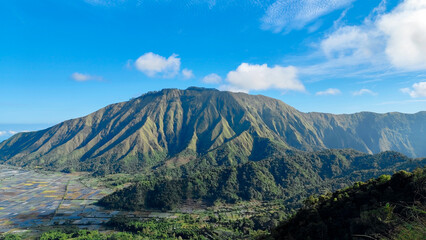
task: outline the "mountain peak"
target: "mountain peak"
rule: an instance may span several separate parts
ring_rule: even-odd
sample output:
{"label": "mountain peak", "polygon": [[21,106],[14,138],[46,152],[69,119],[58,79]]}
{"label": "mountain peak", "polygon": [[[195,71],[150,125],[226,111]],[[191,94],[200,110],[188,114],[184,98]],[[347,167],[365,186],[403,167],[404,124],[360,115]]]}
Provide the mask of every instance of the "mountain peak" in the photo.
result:
{"label": "mountain peak", "polygon": [[426,156],[426,116],[422,114],[390,114],[386,115],[372,114],[350,114],[342,115],[307,113],[300,112],[279,100],[259,95],[235,94],[208,88],[191,87],[185,90],[169,89],[147,93],[134,100],[110,105],[87,116],[67,121],[42,131],[17,134],[0,144],[0,161],[21,166],[41,166],[58,170],[65,164],[79,170],[95,171],[102,167],[105,172],[126,172],[152,168],[164,164],[177,166],[186,163],[195,158],[202,158],[213,164],[231,165],[273,156],[274,149],[298,149],[308,151],[330,148],[350,148],[369,153],[375,153],[387,150],[395,150],[411,156]]}
{"label": "mountain peak", "polygon": [[214,88],[208,88],[193,86],[189,87],[185,90],[198,91],[220,91]]}

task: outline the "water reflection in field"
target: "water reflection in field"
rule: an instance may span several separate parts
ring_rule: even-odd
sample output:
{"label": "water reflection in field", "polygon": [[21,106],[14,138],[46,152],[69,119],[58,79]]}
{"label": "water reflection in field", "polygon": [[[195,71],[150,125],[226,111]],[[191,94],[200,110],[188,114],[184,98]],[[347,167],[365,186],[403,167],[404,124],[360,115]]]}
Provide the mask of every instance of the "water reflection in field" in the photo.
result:
{"label": "water reflection in field", "polygon": [[171,216],[171,213],[137,212],[125,212],[106,210],[94,204],[98,200],[104,196],[112,192],[113,190],[98,186],[92,187],[86,186],[80,181],[81,175],[77,174],[47,173],[17,169],[13,169],[9,167],[0,166],[0,233],[18,229],[24,229],[44,226],[61,225],[75,225],[81,228],[92,229],[98,229],[102,228],[102,224],[109,220],[112,216],[119,215],[123,215],[136,218],[167,217]]}

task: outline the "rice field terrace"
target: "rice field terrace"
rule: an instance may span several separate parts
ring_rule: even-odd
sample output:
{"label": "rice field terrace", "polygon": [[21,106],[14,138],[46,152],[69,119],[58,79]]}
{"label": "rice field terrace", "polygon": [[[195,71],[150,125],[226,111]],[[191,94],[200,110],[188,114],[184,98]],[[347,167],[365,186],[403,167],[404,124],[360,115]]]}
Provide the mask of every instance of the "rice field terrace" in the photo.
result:
{"label": "rice field terrace", "polygon": [[95,184],[87,184],[87,177],[78,173],[73,174],[40,172],[0,166],[0,233],[21,231],[24,230],[34,230],[38,228],[66,225],[74,225],[80,228],[94,230],[98,230],[103,228],[103,224],[110,220],[111,217],[120,215],[132,218],[150,218],[155,217],[159,218],[172,216],[168,213],[142,212],[127,212],[106,210],[94,204],[101,198],[112,192],[114,190]]}
{"label": "rice field terrace", "polygon": [[[150,229],[165,225],[171,227],[170,237],[181,228],[186,231],[194,228],[201,233],[205,233],[207,237],[220,239],[224,236],[235,238],[239,237],[244,238],[253,235],[261,234],[285,218],[287,210],[281,202],[243,202],[233,205],[221,204],[213,206],[207,206],[200,202],[187,200],[180,208],[165,212],[144,210],[140,211],[118,211],[105,209],[95,204],[98,200],[114,191],[117,187],[109,186],[108,181],[118,182],[115,177],[102,179],[91,177],[81,173],[58,173],[28,170],[0,165],[0,234],[7,233],[17,234],[26,239],[37,239],[42,233],[53,230],[70,229],[74,231],[81,229],[93,230],[108,234],[118,231],[136,231],[133,224],[144,226]],[[123,183],[118,189],[127,185]]]}

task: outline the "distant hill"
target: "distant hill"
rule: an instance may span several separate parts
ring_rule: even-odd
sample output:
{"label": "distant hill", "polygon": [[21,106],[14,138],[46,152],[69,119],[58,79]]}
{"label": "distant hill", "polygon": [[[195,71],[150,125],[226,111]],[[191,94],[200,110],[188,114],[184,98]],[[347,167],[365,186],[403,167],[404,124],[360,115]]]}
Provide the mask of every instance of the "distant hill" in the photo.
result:
{"label": "distant hill", "polygon": [[305,202],[305,207],[301,209],[291,218],[274,229],[271,236],[266,239],[316,239],[320,240],[371,239],[426,239],[426,167],[410,173],[403,171],[398,172],[391,176],[385,175],[367,182],[359,182],[348,188],[337,191],[331,194],[308,198]]}
{"label": "distant hill", "polygon": [[367,153],[376,153],[388,150],[398,151],[412,157],[426,157],[426,112],[411,114],[394,113],[380,114],[365,112],[353,114],[336,115],[323,113],[302,113],[279,100],[259,95],[252,95],[192,87],[185,90],[171,89],[148,93],[129,101],[110,105],[84,117],[70,120],[41,131],[20,133],[0,143],[0,162],[21,166],[33,167],[38,166],[46,169],[71,171],[78,170],[106,173],[148,171],[162,166],[175,167],[183,165],[196,159],[202,159],[212,165],[232,165],[265,159],[273,155],[276,150],[270,149],[265,153],[265,146],[278,146],[288,149],[296,149],[310,151],[332,148],[351,148]]}
{"label": "distant hill", "polygon": [[412,170],[418,166],[426,166],[426,158],[414,160],[396,152],[385,152],[373,155],[363,153],[353,150],[325,150],[312,153],[288,150],[282,150],[271,159],[254,162],[249,162],[235,166],[210,168],[201,169],[191,165],[200,166],[197,162],[188,164],[182,167],[187,174],[182,173],[183,177],[173,177],[166,173],[160,173],[155,177],[138,182],[129,187],[118,191],[100,200],[99,204],[105,207],[113,209],[139,210],[148,208],[168,210],[175,208],[187,200],[201,200],[208,203],[219,201],[229,203],[234,203],[240,201],[258,200],[262,201],[280,199],[285,200],[288,210],[297,208],[303,199],[312,194],[335,190],[344,187],[357,181],[363,181],[384,174],[390,174],[398,170]]}

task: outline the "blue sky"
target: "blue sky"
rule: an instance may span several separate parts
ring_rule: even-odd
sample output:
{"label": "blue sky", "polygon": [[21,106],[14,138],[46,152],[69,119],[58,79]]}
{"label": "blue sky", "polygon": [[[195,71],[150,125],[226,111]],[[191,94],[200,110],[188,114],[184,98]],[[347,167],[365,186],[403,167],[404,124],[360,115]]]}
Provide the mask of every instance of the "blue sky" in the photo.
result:
{"label": "blue sky", "polygon": [[304,112],[352,113],[362,111],[411,113],[426,110],[426,2],[421,0],[265,0],[248,0],[244,1],[220,0],[17,0],[0,2],[0,140],[18,131],[37,129],[69,119],[83,116],[109,104],[127,100],[149,91],[165,88],[186,88],[190,86],[199,86],[267,95],[279,99]]}

